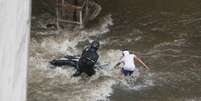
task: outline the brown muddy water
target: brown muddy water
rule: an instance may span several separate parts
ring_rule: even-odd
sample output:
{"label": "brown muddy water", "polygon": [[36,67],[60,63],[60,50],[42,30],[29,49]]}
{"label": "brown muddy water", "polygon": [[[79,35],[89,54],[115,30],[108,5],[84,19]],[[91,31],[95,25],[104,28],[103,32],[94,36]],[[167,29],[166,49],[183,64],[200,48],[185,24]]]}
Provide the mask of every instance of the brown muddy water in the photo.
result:
{"label": "brown muddy water", "polygon": [[[97,1],[102,7],[102,11],[100,15],[97,19],[87,26],[87,28],[82,30],[64,31],[55,33],[50,31],[42,32],[36,29],[32,28],[32,35],[30,45],[30,49],[28,81],[29,85],[28,90],[28,101],[201,101],[201,11],[201,0],[102,0]],[[48,62],[52,59],[60,57],[65,54],[79,54],[85,45],[98,36],[100,37],[101,43],[101,50],[98,52],[101,54],[100,63],[111,63],[105,70],[97,71],[97,73],[94,77],[85,79],[81,77],[77,78],[72,78],[70,77],[75,70],[72,68],[63,69],[59,68],[53,70],[48,68]],[[139,74],[137,79],[133,78],[129,81],[115,77],[119,75],[117,70],[112,69],[113,65],[117,62],[123,48],[127,48],[133,51],[138,55],[151,67],[151,71],[146,71],[138,64]],[[46,14],[37,18],[33,18],[33,26],[44,27],[42,23],[51,22],[47,20],[37,20],[40,19],[46,19]]]}

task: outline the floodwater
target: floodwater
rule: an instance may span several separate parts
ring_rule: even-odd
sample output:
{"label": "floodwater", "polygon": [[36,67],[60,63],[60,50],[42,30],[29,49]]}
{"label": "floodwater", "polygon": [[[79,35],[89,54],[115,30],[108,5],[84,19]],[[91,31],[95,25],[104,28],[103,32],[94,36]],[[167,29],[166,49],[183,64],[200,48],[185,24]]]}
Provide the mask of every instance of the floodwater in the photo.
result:
{"label": "floodwater", "polygon": [[139,90],[133,90],[116,87],[114,93],[111,97],[112,101],[176,101],[201,101],[201,11],[201,0],[125,0],[127,1],[119,0],[102,0],[101,2],[103,10],[106,14],[109,13],[112,15],[114,25],[111,27],[111,31],[105,35],[105,40],[111,41],[105,46],[115,49],[128,48],[139,53],[139,54],[143,59],[152,69],[148,73],[152,74],[151,78],[154,82],[154,86]]}
{"label": "floodwater", "polygon": [[[201,11],[201,1],[197,0],[125,0],[102,0],[98,1],[102,7],[102,11],[99,17],[85,29],[79,30],[58,32],[57,35],[41,32],[33,31],[30,45],[29,76],[28,100],[31,101],[109,101],[107,100],[114,101],[201,101]],[[52,59],[60,57],[65,54],[79,54],[85,45],[98,36],[101,41],[101,50],[98,52],[102,55],[100,59],[101,63],[110,63],[110,65],[103,70],[97,72],[97,74],[91,78],[72,78],[70,77],[75,70],[71,68],[63,69],[59,68],[53,70],[48,68],[48,62]],[[118,60],[121,55],[120,49],[128,48],[141,58],[143,59],[146,64],[150,66],[151,70],[149,71],[145,70],[142,66],[138,65],[139,70],[139,74],[136,79],[132,78],[129,82],[121,78],[116,78],[120,75],[117,70],[111,69]],[[33,23],[43,27],[40,21],[37,23]]]}

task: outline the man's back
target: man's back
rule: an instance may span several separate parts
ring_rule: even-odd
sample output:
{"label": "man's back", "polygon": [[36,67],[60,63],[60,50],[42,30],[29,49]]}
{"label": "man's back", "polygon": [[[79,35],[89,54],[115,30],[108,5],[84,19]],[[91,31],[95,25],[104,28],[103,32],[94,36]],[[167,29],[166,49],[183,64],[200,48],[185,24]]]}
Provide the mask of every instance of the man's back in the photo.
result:
{"label": "man's back", "polygon": [[124,64],[123,68],[127,70],[132,70],[132,72],[135,68],[134,57],[137,57],[133,54],[125,54],[121,60]]}
{"label": "man's back", "polygon": [[98,53],[97,55],[97,51],[99,48],[99,42],[97,41],[93,41],[90,46],[90,47],[84,49],[84,51],[83,51],[81,56],[78,62],[77,72],[72,76],[78,76],[83,72],[84,72],[89,76],[91,76],[95,74],[95,72],[94,67],[99,57]]}
{"label": "man's back", "polygon": [[97,52],[92,49],[89,49],[85,51],[84,52],[79,60],[78,65],[80,74],[81,72],[85,72],[88,76],[91,76],[95,74],[94,66],[96,63],[99,57],[97,53]]}
{"label": "man's back", "polygon": [[81,58],[80,58],[79,62],[84,63],[87,65],[94,66],[96,63],[99,57],[99,56],[96,51],[96,50],[89,48],[87,48],[87,50],[86,48],[82,54]]}

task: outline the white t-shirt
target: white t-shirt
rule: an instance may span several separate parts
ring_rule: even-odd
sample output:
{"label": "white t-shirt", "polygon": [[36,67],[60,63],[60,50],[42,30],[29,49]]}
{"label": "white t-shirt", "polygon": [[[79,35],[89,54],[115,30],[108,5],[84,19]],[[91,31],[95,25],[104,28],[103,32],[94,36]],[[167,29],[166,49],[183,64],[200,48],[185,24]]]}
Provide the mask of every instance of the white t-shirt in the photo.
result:
{"label": "white t-shirt", "polygon": [[123,65],[123,69],[131,71],[134,71],[135,69],[134,57],[136,57],[136,55],[132,54],[128,54],[124,56],[123,56],[121,60],[121,62],[122,62],[124,66]]}

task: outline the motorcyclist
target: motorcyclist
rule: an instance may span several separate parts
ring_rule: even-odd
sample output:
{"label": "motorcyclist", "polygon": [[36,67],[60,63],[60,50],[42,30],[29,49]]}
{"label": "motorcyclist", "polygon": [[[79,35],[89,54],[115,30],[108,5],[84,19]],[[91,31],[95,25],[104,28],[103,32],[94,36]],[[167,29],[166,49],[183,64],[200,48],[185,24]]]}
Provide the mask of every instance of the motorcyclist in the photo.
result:
{"label": "motorcyclist", "polygon": [[95,74],[95,72],[94,67],[99,57],[99,54],[98,56],[97,50],[98,50],[100,45],[98,41],[93,41],[90,46],[91,47],[88,47],[84,49],[80,58],[78,62],[76,68],[77,66],[77,71],[72,75],[75,77],[80,76],[83,72],[87,74],[89,76],[91,76]]}

